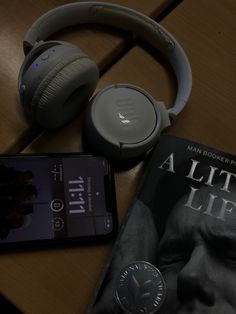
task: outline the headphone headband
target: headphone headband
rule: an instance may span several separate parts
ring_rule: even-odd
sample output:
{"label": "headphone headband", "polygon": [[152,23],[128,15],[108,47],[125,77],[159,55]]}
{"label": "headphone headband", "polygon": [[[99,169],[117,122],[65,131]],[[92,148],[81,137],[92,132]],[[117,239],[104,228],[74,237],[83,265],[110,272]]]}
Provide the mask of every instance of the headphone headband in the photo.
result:
{"label": "headphone headband", "polygon": [[[175,40],[171,35],[152,19],[141,13],[126,7],[114,4],[99,2],[80,2],[78,3],[73,3],[57,7],[49,11],[36,20],[27,33],[24,40],[24,44],[32,47],[38,41],[47,39],[52,34],[69,26],[81,24],[102,24],[116,27],[132,33],[141,37],[148,41],[149,41],[143,34],[148,28],[148,33],[144,35],[150,35],[151,29],[155,34],[155,41],[158,41],[158,49],[166,52],[173,49],[175,44]],[[151,44],[155,46],[155,42]]]}
{"label": "headphone headband", "polygon": [[171,65],[175,73],[178,84],[178,90],[174,105],[169,110],[169,115],[174,119],[184,107],[190,95],[192,84],[192,76],[189,62],[182,48],[170,33],[163,27],[152,19],[137,11],[119,5],[102,2],[78,2],[57,7],[49,11],[36,20],[25,35],[23,46],[26,55],[38,41],[45,40],[54,33],[64,28],[75,25],[86,24],[99,24],[117,27],[120,29],[130,32],[135,35],[140,37],[149,43],[161,52],[167,59]]}

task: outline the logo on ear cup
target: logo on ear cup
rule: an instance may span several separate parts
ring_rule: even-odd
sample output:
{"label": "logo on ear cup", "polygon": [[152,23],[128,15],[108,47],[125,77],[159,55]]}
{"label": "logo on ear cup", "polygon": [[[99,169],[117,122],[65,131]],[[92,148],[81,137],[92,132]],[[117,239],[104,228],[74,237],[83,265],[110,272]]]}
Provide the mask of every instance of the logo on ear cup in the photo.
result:
{"label": "logo on ear cup", "polygon": [[118,99],[116,102],[116,108],[117,108],[116,112],[119,120],[122,126],[126,126],[127,127],[138,123],[139,122],[139,118],[137,114],[137,111],[133,102],[131,98],[121,98],[123,99]]}

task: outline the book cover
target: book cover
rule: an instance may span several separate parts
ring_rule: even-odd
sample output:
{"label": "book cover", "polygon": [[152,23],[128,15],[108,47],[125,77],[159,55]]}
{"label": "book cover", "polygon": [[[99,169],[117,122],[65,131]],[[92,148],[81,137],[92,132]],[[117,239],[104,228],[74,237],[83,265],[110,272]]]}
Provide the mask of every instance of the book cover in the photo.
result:
{"label": "book cover", "polygon": [[[153,153],[135,198],[121,227],[110,257],[88,310],[92,314],[132,313],[185,314],[189,313],[220,314],[226,313],[231,314],[236,313],[236,156],[187,140],[163,134]],[[155,283],[150,276],[157,277],[151,267],[160,271],[161,281]],[[141,276],[138,272],[146,269],[149,277],[145,274]],[[139,266],[143,263],[151,266]]]}

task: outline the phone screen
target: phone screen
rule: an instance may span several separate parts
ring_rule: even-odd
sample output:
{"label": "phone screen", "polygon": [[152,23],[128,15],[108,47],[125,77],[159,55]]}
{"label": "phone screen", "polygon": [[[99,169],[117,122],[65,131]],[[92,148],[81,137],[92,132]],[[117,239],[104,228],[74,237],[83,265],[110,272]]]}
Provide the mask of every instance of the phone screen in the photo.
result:
{"label": "phone screen", "polygon": [[113,233],[116,223],[116,203],[114,183],[110,168],[105,158],[85,155],[66,154],[45,156],[28,155],[8,156],[0,157],[0,245],[27,243],[47,241],[48,242],[76,241],[80,239],[106,237]]}

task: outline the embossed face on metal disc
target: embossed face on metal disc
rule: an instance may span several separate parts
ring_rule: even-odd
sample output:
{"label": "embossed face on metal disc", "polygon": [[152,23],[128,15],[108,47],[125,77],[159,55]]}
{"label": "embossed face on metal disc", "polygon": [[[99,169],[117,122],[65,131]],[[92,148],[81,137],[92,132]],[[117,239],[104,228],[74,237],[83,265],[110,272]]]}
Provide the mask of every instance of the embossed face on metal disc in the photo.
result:
{"label": "embossed face on metal disc", "polygon": [[116,292],[116,298],[120,306],[126,313],[139,314],[152,314],[157,312],[163,302],[165,295],[166,289],[164,280],[160,272],[156,267],[149,263],[144,261],[138,261],[127,265],[126,267],[122,269],[120,273],[117,281]]}

